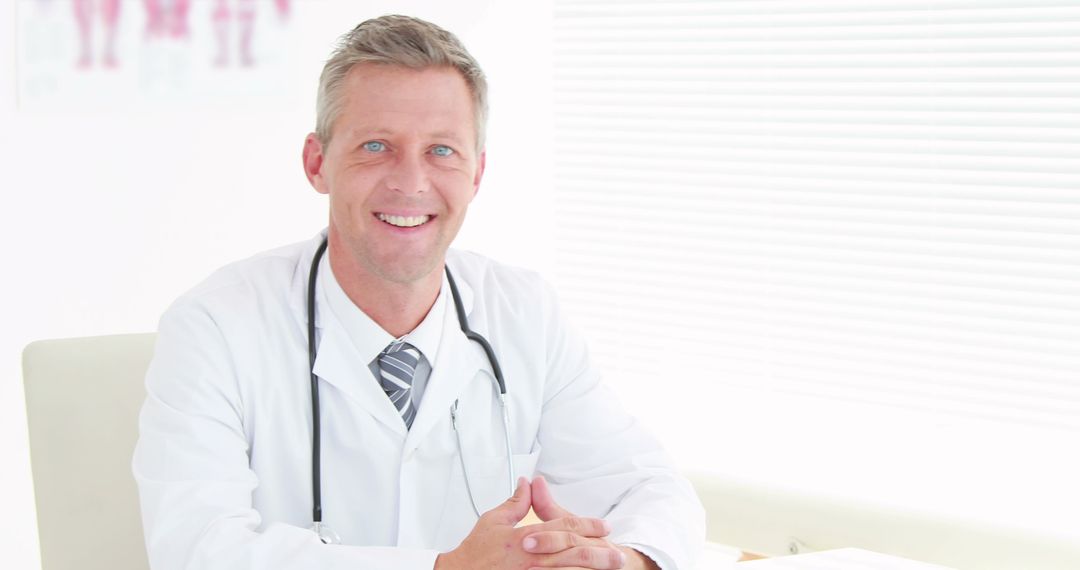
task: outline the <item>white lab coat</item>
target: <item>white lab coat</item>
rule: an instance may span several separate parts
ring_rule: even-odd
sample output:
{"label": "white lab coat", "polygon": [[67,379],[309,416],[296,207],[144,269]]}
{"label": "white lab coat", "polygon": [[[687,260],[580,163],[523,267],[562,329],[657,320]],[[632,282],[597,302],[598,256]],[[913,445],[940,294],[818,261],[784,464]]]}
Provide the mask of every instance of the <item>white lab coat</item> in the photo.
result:
{"label": "white lab coat", "polygon": [[[448,303],[439,355],[412,427],[408,431],[319,291],[316,320],[319,342],[315,371],[321,382],[323,520],[342,537],[344,545],[324,546],[311,531],[311,415],[305,305],[308,270],[321,236],[227,266],[175,302],[161,319],[133,465],[139,488],[150,563],[155,570],[210,569],[430,570],[438,552],[455,548],[477,522],[463,480],[449,408],[459,400],[459,423],[471,489],[482,513],[509,497],[504,434],[490,366],[481,348],[460,333],[453,305]],[[555,500],[576,514],[606,518],[614,527],[609,540],[639,548],[668,570],[691,567],[704,538],[704,513],[689,483],[675,473],[659,445],[621,408],[590,365],[584,343],[562,320],[551,289],[531,272],[508,268],[473,254],[450,251],[447,262],[455,276],[471,327],[491,341],[507,382],[514,469],[516,476],[542,474],[551,482]],[[658,392],[667,379],[657,378]]]}

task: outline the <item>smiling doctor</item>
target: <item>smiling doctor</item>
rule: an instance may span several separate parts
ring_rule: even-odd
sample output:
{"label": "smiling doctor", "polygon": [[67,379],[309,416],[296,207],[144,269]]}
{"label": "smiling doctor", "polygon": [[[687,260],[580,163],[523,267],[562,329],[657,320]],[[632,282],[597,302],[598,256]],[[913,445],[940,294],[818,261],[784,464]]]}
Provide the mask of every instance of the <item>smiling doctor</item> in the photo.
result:
{"label": "smiling doctor", "polygon": [[[704,514],[690,484],[675,472],[660,446],[617,403],[588,359],[584,341],[566,324],[550,288],[534,274],[449,248],[482,181],[487,87],[481,70],[455,36],[424,20],[389,15],[363,22],[344,37],[320,75],[316,132],[307,136],[303,151],[304,171],[315,190],[329,197],[329,228],[308,242],[282,247],[224,267],[175,302],[161,318],[133,464],[140,495],[149,558],[153,569],[373,569],[691,568],[704,536]],[[543,523],[518,527],[531,507]]]}

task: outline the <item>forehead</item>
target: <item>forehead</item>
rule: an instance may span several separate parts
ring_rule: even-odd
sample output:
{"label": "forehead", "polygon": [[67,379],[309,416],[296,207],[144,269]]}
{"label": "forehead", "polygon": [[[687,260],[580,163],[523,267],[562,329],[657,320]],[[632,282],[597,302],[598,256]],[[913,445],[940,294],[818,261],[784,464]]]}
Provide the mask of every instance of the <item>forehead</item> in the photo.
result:
{"label": "forehead", "polygon": [[334,130],[343,134],[377,130],[387,132],[455,132],[473,142],[475,136],[474,109],[473,98],[466,81],[459,71],[451,67],[432,67],[416,69],[384,64],[363,63],[355,65],[348,73],[342,84],[340,113],[335,122]]}

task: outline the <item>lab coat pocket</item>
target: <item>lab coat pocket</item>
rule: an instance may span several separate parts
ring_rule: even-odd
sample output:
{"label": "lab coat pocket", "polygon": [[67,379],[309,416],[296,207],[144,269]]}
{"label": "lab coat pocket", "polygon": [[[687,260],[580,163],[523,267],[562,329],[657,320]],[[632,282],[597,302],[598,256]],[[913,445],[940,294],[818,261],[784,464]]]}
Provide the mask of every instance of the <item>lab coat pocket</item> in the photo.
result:
{"label": "lab coat pocket", "polygon": [[517,454],[513,456],[513,460],[515,484],[517,478],[523,476],[531,480],[534,474],[540,453],[540,447],[537,443],[534,449],[531,453],[525,454]]}
{"label": "lab coat pocket", "polygon": [[[541,451],[537,447],[533,452],[526,454],[515,454],[511,456],[509,464],[506,455],[499,456],[472,458],[466,456],[467,484],[466,495],[471,488],[472,495],[476,502],[476,507],[481,514],[499,505],[512,495],[516,484],[517,478],[523,476],[531,480]],[[511,464],[513,468],[513,473],[508,469]]]}
{"label": "lab coat pocket", "polygon": [[511,480],[506,455],[496,456],[471,456],[466,453],[464,458],[468,476],[464,476],[460,459],[452,469],[442,521],[437,542],[441,546],[455,547],[470,532],[477,522],[477,512],[481,515],[498,506],[511,496],[518,477],[532,478],[540,453],[538,445],[530,454],[513,454],[510,461],[513,466],[513,484]]}

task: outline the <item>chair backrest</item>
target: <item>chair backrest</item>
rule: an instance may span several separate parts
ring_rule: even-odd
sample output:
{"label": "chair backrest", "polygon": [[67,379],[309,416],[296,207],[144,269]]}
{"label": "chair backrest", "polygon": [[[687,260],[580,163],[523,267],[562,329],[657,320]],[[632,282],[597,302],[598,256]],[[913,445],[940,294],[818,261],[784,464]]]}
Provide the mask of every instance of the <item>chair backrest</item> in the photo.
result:
{"label": "chair backrest", "polygon": [[138,430],[137,416],[145,395],[144,380],[156,337],[153,333],[38,341],[26,346],[22,356],[33,474],[43,570],[147,570],[148,565],[143,536],[137,491],[130,465]]}

